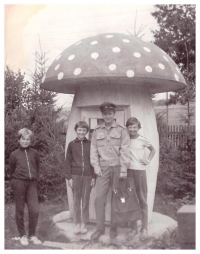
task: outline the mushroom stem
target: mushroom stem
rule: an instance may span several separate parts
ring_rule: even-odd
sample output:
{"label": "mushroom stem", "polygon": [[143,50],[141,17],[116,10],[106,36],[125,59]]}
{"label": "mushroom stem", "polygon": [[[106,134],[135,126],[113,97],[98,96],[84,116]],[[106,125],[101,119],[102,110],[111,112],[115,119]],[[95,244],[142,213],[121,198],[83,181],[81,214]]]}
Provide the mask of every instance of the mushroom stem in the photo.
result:
{"label": "mushroom stem", "polygon": [[[146,86],[135,86],[131,84],[121,85],[115,85],[114,90],[112,83],[109,87],[101,84],[93,84],[93,86],[85,86],[79,87],[76,92],[74,98],[72,109],[69,120],[69,124],[66,139],[66,149],[69,142],[76,137],[76,133],[74,131],[74,127],[77,121],[83,120],[90,124],[90,118],[102,118],[101,113],[98,107],[102,103],[108,101],[117,105],[116,112],[116,119],[118,115],[120,117],[119,121],[124,125],[129,117],[136,117],[141,123],[142,127],[140,130],[140,134],[148,138],[156,150],[156,154],[147,168],[148,203],[148,211],[149,223],[151,220],[154,200],[157,177],[157,174],[159,162],[159,144],[157,127],[155,115],[150,94],[148,87],[148,84],[143,84]],[[91,192],[90,205],[90,219],[95,219],[94,203],[95,197],[95,191]],[[68,188],[68,199],[70,210],[73,214],[73,196],[70,188]],[[110,203],[107,201],[106,210],[106,220],[110,222]],[[110,192],[108,198],[110,197]]]}

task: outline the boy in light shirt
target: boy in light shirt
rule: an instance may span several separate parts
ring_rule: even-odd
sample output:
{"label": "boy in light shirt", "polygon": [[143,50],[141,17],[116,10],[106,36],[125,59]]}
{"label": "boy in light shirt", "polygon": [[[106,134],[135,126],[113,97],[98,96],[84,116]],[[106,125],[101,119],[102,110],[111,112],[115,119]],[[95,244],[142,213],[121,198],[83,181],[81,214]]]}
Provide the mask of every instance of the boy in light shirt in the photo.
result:
{"label": "boy in light shirt", "polygon": [[[140,235],[141,240],[145,240],[147,237],[148,233],[147,229],[148,217],[147,194],[147,188],[146,169],[146,165],[148,165],[151,161],[155,153],[155,149],[146,137],[139,135],[138,132],[141,127],[141,125],[137,118],[133,117],[132,117],[127,120],[126,125],[127,128],[130,135],[131,142],[129,147],[130,151],[130,160],[129,169],[131,169],[133,173],[134,182],[135,182],[136,191],[139,201],[142,213],[142,220],[141,237]],[[145,158],[145,147],[149,149],[150,151],[148,158]]]}

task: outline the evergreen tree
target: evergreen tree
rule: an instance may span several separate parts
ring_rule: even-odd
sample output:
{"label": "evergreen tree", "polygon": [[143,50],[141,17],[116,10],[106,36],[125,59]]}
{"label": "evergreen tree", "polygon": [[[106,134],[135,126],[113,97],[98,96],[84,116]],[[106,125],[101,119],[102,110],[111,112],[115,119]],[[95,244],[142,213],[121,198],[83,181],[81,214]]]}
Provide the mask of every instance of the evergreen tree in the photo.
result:
{"label": "evergreen tree", "polygon": [[[24,77],[19,70],[17,74],[8,67],[6,67],[5,74],[5,109],[6,113],[5,134],[5,178],[7,181],[9,177],[8,172],[8,160],[11,152],[17,148],[19,144],[17,138],[17,131],[22,128],[26,127],[30,129],[34,132],[34,141],[31,146],[39,151],[41,160],[41,174],[38,187],[40,200],[46,200],[54,198],[58,200],[66,195],[66,186],[65,179],[62,173],[63,169],[65,138],[62,134],[64,121],[57,121],[61,108],[55,108],[55,99],[56,93],[46,91],[40,88],[40,86],[43,77],[46,71],[45,66],[45,53],[40,54],[36,51],[35,56],[35,71],[29,75],[31,79],[29,82],[24,81]],[[12,190],[8,181],[6,183],[5,188],[6,198],[6,202],[12,201]]]}
{"label": "evergreen tree", "polygon": [[195,28],[196,24],[195,20],[196,12],[196,5],[184,5],[177,4],[173,5],[155,5],[156,11],[151,14],[157,21],[161,29],[152,31],[154,35],[155,41],[154,43],[165,51],[169,55],[170,55],[175,62],[179,67],[186,80],[187,87],[170,95],[170,100],[169,98],[168,104],[175,104],[179,102],[184,105],[187,104],[187,113],[185,117],[185,121],[190,125],[190,119],[194,116],[194,112],[189,103],[195,99]]}

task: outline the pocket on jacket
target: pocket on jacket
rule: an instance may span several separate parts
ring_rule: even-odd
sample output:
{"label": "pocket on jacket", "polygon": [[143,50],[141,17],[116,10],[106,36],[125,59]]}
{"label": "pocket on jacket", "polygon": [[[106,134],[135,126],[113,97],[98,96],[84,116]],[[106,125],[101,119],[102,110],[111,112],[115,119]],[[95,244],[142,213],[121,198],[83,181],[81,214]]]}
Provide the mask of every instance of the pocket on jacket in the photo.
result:
{"label": "pocket on jacket", "polygon": [[121,141],[121,133],[115,132],[110,134],[111,139],[111,143],[113,146],[117,146],[120,147]]}
{"label": "pocket on jacket", "polygon": [[99,133],[98,135],[97,133],[96,139],[97,143],[97,147],[104,146],[105,146],[105,134],[103,133]]}

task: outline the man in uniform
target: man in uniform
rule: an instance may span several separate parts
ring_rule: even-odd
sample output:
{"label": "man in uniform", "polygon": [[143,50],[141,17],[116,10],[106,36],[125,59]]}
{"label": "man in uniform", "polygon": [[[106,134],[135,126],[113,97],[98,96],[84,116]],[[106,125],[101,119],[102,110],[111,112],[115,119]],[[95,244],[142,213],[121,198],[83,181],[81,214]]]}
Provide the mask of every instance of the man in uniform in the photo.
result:
{"label": "man in uniform", "polygon": [[[92,136],[91,145],[90,160],[96,174],[97,174],[96,191],[95,209],[96,213],[97,225],[96,231],[92,234],[91,239],[98,239],[100,235],[104,234],[105,230],[105,224],[104,226],[105,216],[105,206],[106,204],[108,192],[110,185],[113,191],[113,182],[118,177],[126,179],[127,175],[127,168],[129,164],[130,159],[129,146],[130,142],[130,138],[127,129],[123,126],[115,121],[115,110],[116,106],[112,103],[106,102],[100,105],[100,107],[104,123],[99,125],[95,128]],[[113,208],[111,205],[111,220],[110,237],[115,238],[118,234],[116,225],[112,221],[112,212]]]}

